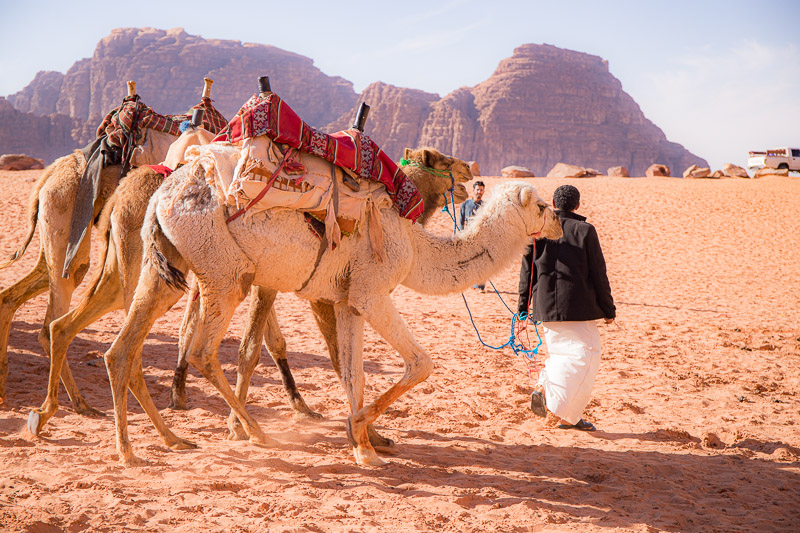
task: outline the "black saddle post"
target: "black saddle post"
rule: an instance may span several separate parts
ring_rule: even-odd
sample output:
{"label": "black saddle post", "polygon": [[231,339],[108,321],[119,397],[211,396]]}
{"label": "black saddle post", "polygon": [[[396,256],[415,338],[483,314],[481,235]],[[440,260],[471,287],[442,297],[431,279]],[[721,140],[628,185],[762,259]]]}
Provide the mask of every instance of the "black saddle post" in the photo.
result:
{"label": "black saddle post", "polygon": [[352,128],[357,130],[363,133],[364,129],[365,123],[369,114],[370,106],[363,102],[359,106]]}
{"label": "black saddle post", "polygon": [[202,108],[194,108],[191,119],[191,124],[194,129],[201,126],[203,122],[204,114],[205,110]]}
{"label": "black saddle post", "polygon": [[265,97],[272,92],[271,89],[269,78],[268,76],[260,76],[258,79],[258,87],[260,96]]}

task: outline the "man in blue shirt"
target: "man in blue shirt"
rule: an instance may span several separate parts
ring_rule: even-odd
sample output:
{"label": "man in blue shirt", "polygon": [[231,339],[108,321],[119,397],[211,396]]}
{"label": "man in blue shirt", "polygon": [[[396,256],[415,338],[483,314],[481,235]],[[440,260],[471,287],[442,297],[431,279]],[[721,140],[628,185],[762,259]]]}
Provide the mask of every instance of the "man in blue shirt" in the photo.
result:
{"label": "man in blue shirt", "polygon": [[[473,195],[474,199],[469,199],[462,203],[460,210],[460,229],[464,229],[465,225],[483,203],[482,198],[485,191],[485,185],[481,180],[474,182],[473,189]],[[483,293],[485,289],[485,283],[473,285],[473,288],[478,290]]]}

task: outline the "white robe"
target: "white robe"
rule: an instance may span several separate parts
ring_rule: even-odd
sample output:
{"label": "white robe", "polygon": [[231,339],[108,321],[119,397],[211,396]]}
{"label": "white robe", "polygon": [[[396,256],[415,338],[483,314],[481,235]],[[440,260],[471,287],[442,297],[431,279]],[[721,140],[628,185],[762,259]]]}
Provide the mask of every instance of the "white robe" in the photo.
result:
{"label": "white robe", "polygon": [[601,349],[601,338],[595,321],[570,321],[566,322],[543,322],[543,330],[549,356],[545,363],[545,367],[540,374],[538,384],[544,388],[546,403],[548,410],[573,425],[582,418],[583,411],[590,399],[593,385],[599,368]]}

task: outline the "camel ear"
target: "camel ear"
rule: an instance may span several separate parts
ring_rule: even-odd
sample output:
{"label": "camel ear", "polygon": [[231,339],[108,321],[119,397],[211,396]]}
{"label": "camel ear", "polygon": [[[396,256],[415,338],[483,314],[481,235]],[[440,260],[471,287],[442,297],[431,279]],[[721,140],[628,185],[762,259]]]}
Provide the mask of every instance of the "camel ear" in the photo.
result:
{"label": "camel ear", "polygon": [[425,149],[423,150],[422,151],[422,160],[421,164],[424,166],[428,167],[432,167],[434,165],[432,164],[433,158],[433,154],[430,150],[426,149]]}
{"label": "camel ear", "polygon": [[411,149],[407,148],[405,148],[403,158],[407,160],[409,159],[411,153]]}
{"label": "camel ear", "polygon": [[519,198],[521,206],[525,207],[529,205],[533,196],[533,192],[530,187],[522,187],[519,194]]}

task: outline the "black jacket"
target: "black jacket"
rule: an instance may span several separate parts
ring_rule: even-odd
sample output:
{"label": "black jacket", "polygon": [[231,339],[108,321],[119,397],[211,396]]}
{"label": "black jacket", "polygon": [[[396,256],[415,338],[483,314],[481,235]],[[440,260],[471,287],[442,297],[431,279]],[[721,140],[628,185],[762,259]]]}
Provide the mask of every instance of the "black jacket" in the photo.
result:
{"label": "black jacket", "polygon": [[[606,271],[606,265],[595,227],[585,222],[586,218],[573,212],[557,211],[563,230],[563,237],[557,241],[546,239],[537,240],[535,248],[536,256],[533,261],[533,245],[529,245],[523,258],[520,273],[518,309],[520,313],[527,311],[526,306],[530,295],[530,313],[533,319],[539,321],[581,321],[615,317],[615,308]],[[531,266],[534,262],[533,275],[531,279]],[[533,284],[532,297],[530,283],[532,278]]]}

